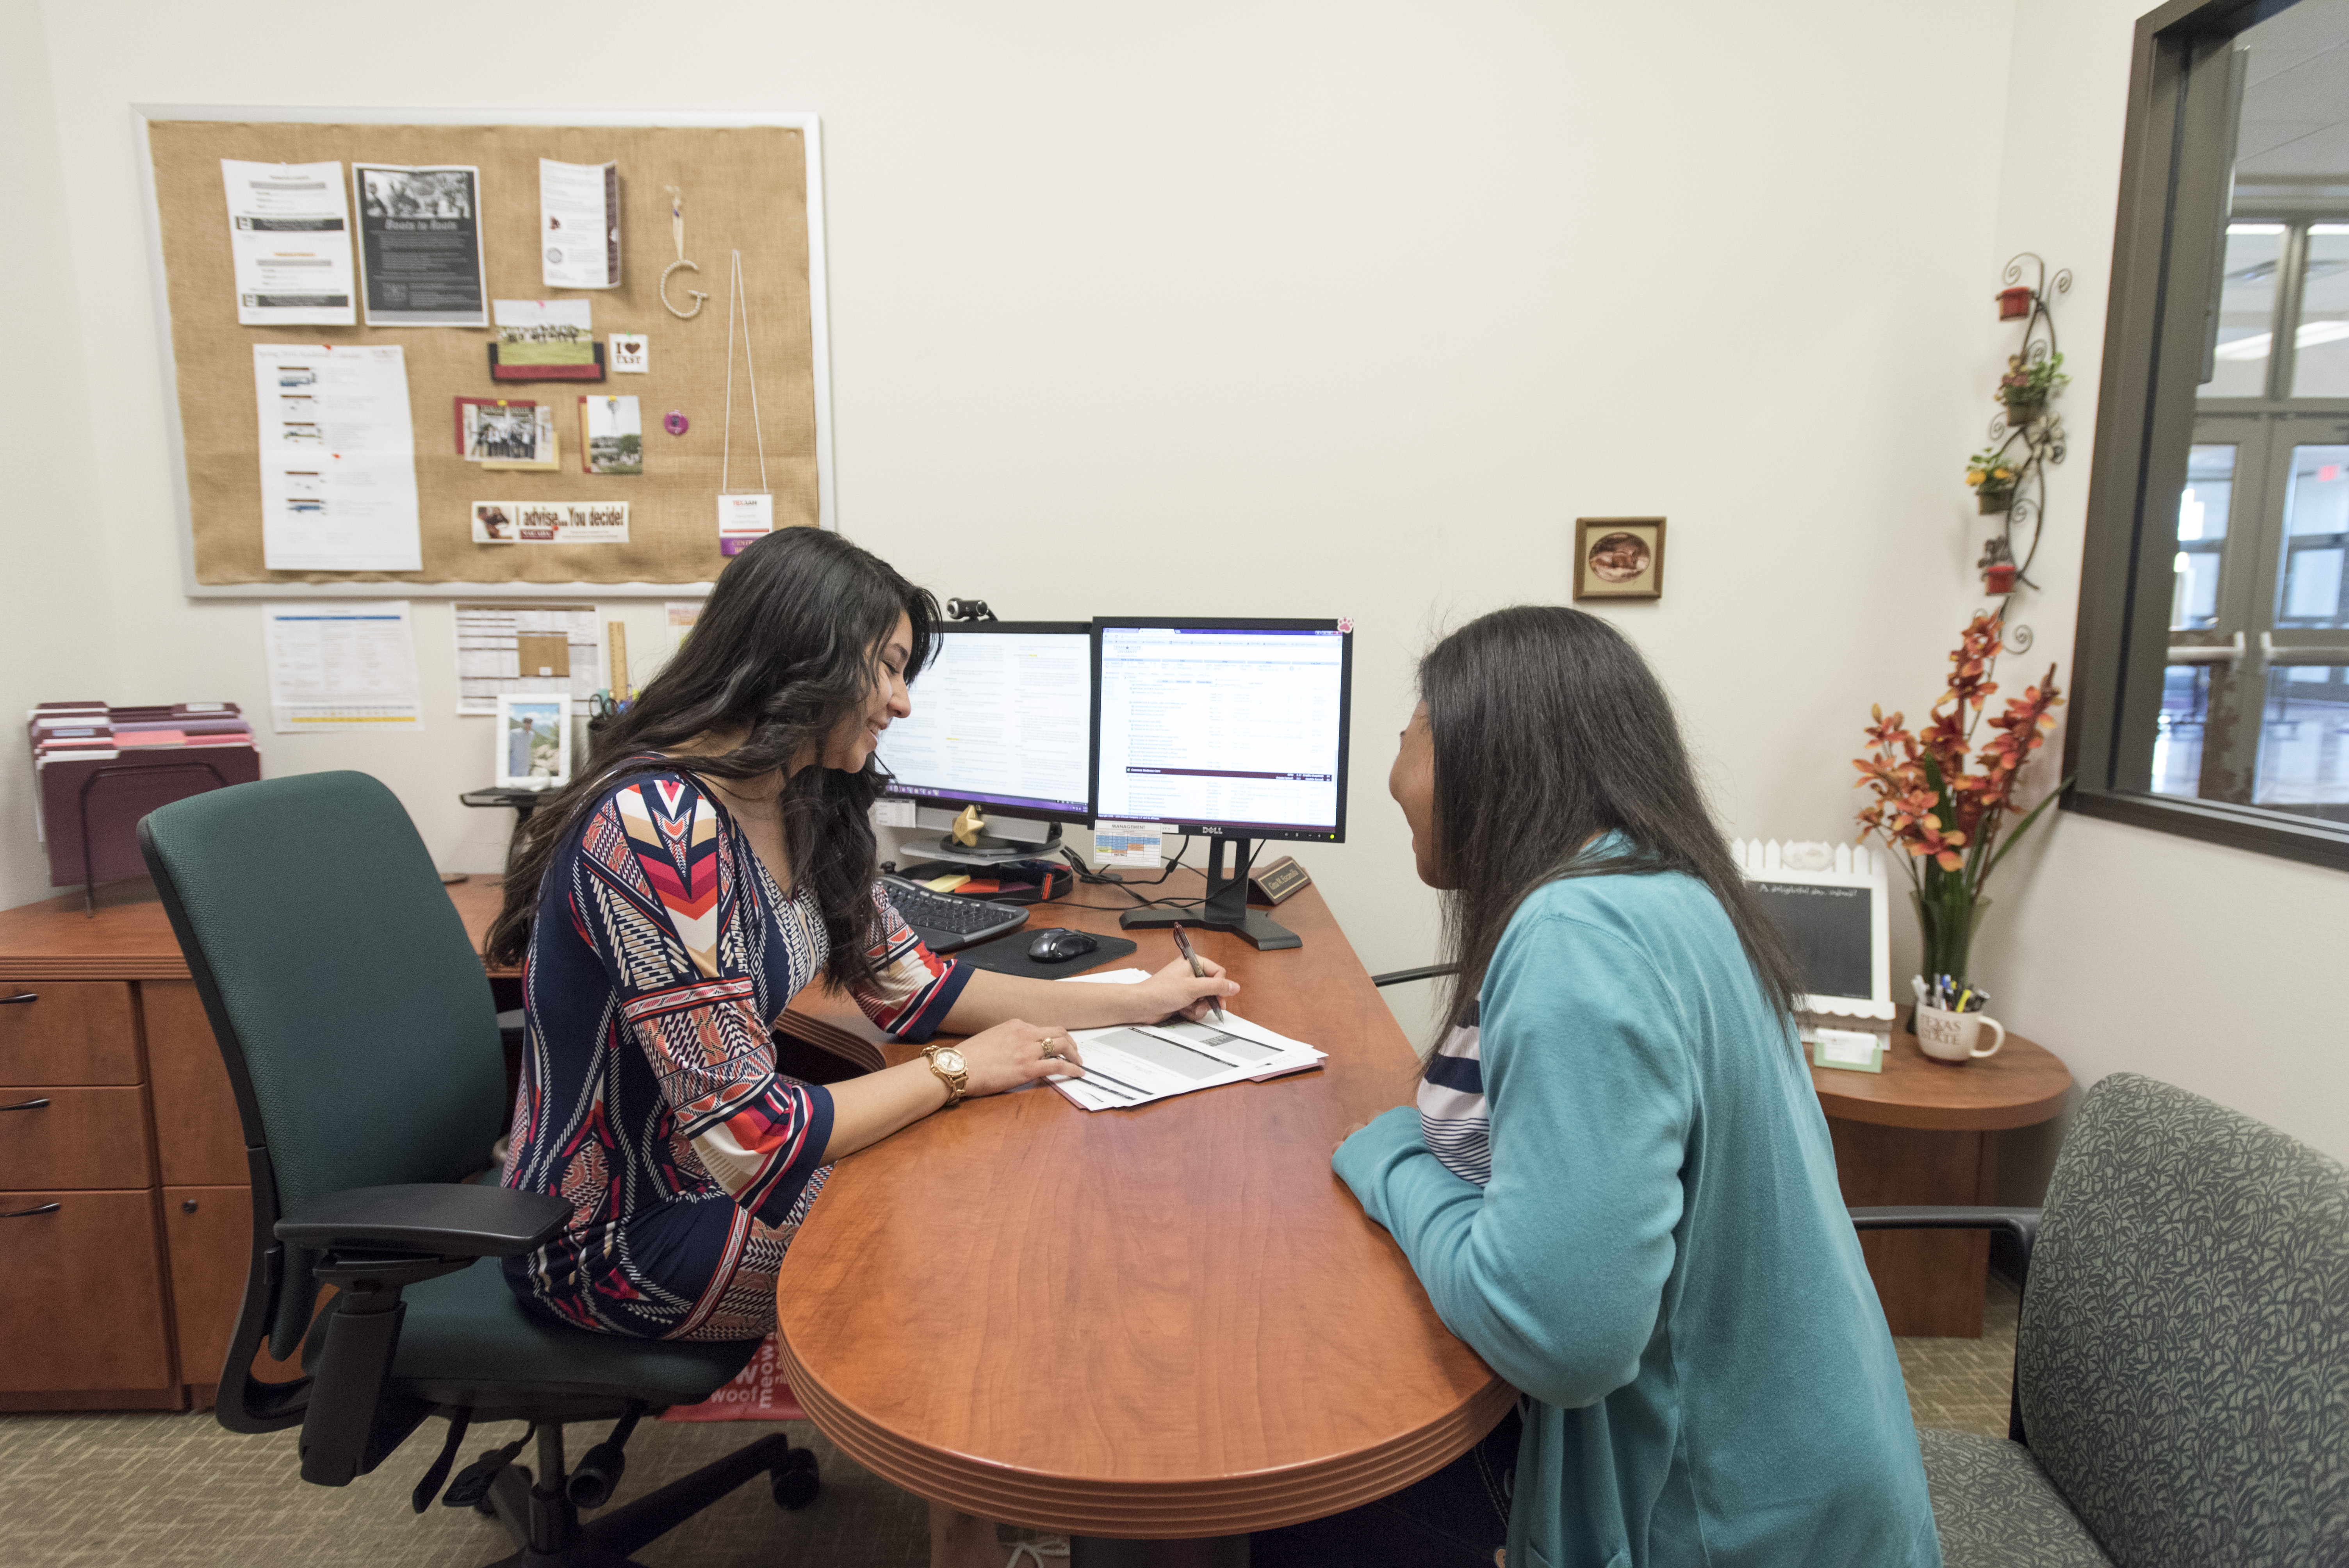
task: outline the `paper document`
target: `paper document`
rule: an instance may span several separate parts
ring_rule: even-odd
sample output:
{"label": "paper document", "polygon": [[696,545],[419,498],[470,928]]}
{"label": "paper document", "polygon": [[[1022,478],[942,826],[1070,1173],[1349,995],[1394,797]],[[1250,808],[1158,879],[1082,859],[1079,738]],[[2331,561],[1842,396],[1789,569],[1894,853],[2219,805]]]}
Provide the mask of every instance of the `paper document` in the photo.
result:
{"label": "paper document", "polygon": [[420,694],[408,603],[312,603],[264,606],[264,638],[274,730],[279,733],[421,728]]}
{"label": "paper document", "polygon": [[458,602],[453,607],[459,715],[494,716],[499,695],[566,695],[574,717],[587,717],[591,696],[602,686],[600,634],[594,603],[509,603]]}
{"label": "paper document", "polygon": [[621,281],[618,178],[616,162],[581,166],[541,158],[539,164],[543,286],[600,289],[618,286]]}
{"label": "paper document", "polygon": [[420,542],[413,441],[403,349],[394,346],[254,345],[264,565],[272,571],[419,571]]}
{"label": "paper document", "polygon": [[473,166],[412,167],[352,164],[358,210],[358,234],[366,321],[369,326],[488,325],[479,199],[479,170]]}
{"label": "paper document", "polygon": [[231,228],[233,271],[240,325],[356,324],[355,286],[347,205],[339,160],[303,165],[221,160]]}
{"label": "paper document", "polygon": [[[1129,1108],[1200,1089],[1248,1080],[1261,1080],[1315,1067],[1327,1057],[1324,1052],[1251,1023],[1226,1010],[1221,1023],[1176,1021],[1164,1024],[1125,1026],[1071,1033],[1084,1064],[1085,1077],[1046,1079],[1065,1097],[1086,1111]],[[1131,984],[1149,978],[1145,971],[1130,969],[1070,978],[1078,983]]]}

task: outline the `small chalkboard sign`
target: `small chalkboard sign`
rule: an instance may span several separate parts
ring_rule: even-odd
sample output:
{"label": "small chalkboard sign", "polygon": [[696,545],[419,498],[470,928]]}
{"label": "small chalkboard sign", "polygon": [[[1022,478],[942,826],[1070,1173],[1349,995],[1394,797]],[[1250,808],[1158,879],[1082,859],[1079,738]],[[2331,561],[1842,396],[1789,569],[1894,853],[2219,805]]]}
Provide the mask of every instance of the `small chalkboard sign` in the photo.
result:
{"label": "small chalkboard sign", "polygon": [[1751,887],[1786,940],[1805,975],[1807,990],[1800,1007],[1813,1016],[1890,1020],[1895,1015],[1890,991],[1888,890],[1881,864],[1872,854],[1829,851],[1824,869],[1795,869],[1775,843],[1734,846]]}

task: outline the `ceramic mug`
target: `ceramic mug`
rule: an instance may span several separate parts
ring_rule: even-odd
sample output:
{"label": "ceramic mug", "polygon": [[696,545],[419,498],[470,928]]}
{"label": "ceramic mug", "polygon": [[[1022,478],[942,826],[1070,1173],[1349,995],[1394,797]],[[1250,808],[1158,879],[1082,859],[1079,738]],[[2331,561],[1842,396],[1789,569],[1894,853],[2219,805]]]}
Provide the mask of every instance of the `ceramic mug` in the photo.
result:
{"label": "ceramic mug", "polygon": [[[1916,1009],[1912,1026],[1920,1049],[1928,1056],[1942,1061],[1961,1063],[1995,1055],[2003,1045],[2006,1034],[2003,1025],[1982,1013],[1957,1013],[1920,1004]],[[1976,1044],[1985,1027],[1994,1032],[1994,1038],[1985,1049]]]}

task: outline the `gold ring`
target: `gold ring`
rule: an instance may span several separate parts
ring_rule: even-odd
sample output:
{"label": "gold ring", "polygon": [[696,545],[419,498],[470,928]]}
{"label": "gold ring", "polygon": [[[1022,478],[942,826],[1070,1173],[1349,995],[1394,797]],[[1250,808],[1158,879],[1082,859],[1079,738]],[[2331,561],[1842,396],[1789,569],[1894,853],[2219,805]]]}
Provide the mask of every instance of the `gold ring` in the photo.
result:
{"label": "gold ring", "polygon": [[1048,1037],[1040,1043],[1041,1056],[1048,1059],[1058,1059],[1060,1055],[1057,1046],[1061,1043],[1054,1037]]}

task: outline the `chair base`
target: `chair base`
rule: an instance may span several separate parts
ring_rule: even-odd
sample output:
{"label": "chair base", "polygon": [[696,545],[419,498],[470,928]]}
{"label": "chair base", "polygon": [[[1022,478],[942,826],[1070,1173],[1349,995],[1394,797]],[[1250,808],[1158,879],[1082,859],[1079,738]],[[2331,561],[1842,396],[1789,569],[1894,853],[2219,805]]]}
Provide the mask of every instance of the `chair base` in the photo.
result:
{"label": "chair base", "polygon": [[552,1448],[542,1441],[542,1468],[553,1476],[551,1483],[536,1484],[529,1467],[512,1463],[499,1472],[480,1509],[503,1524],[520,1550],[492,1563],[490,1568],[633,1568],[631,1554],[704,1510],[759,1474],[771,1474],[778,1504],[793,1510],[812,1501],[819,1489],[813,1454],[792,1447],[784,1434],[771,1433],[719,1460],[583,1525],[565,1492],[558,1437]]}

